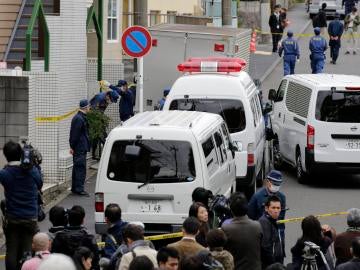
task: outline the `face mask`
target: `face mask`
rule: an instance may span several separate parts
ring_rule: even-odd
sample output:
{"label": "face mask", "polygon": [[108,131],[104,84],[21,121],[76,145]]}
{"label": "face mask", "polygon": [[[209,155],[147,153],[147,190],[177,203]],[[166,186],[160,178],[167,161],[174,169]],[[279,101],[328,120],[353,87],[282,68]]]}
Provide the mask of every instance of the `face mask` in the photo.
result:
{"label": "face mask", "polygon": [[271,193],[275,193],[279,191],[280,190],[280,186],[278,186],[271,184],[269,188],[269,190]]}

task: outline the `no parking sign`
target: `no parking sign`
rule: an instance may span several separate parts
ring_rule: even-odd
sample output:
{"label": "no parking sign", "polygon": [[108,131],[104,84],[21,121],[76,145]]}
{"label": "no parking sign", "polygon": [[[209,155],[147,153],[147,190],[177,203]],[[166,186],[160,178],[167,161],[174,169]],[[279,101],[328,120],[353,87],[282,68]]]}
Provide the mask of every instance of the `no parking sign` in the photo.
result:
{"label": "no parking sign", "polygon": [[151,36],[149,32],[145,27],[139,26],[133,26],[128,28],[124,31],[121,39],[122,47],[125,53],[130,56],[138,58],[138,73],[137,86],[139,93],[139,111],[143,113],[143,56],[147,54],[150,51],[152,42],[151,40]]}

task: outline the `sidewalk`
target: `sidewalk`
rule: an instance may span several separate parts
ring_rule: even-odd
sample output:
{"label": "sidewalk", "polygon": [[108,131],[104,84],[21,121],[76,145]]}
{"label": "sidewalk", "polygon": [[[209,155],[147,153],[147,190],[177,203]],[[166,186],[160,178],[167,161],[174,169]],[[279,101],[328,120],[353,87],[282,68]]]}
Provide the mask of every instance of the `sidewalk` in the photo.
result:
{"label": "sidewalk", "polygon": [[[256,50],[258,51],[254,54],[251,54],[250,61],[250,76],[254,79],[259,79],[262,83],[266,78],[273,70],[277,66],[281,60],[277,53],[272,55],[272,49],[271,36],[269,43],[265,44],[257,44]],[[284,32],[284,36],[286,36],[286,30],[293,30],[296,39],[298,39],[297,34],[302,34],[306,29],[311,22],[308,15],[305,10],[304,3],[300,3],[294,5],[287,13],[287,17],[290,21],[290,25],[286,28]],[[270,55],[265,55],[267,51]]]}

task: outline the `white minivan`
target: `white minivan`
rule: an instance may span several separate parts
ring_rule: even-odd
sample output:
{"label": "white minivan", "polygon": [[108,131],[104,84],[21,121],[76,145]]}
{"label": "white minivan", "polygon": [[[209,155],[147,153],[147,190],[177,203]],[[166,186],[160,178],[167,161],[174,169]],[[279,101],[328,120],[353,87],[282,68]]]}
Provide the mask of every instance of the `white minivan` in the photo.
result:
{"label": "white minivan", "polygon": [[309,179],[305,176],[314,172],[330,172],[334,171],[360,173],[360,77],[351,75],[321,74],[300,74],[286,76],[281,82],[277,92],[272,88],[269,92],[269,99],[273,101],[273,111],[271,115],[273,130],[275,135],[274,148],[275,165],[279,166],[284,161],[296,167],[297,177],[300,182]]}
{"label": "white minivan", "polygon": [[179,231],[183,222],[188,216],[189,208],[192,202],[191,194],[196,187],[203,187],[212,191],[214,195],[219,194],[229,197],[235,189],[235,171],[234,156],[236,157],[226,124],[219,115],[201,112],[171,111],[156,111],[139,113],[111,131],[106,141],[99,166],[95,191],[95,228],[97,233],[105,233],[107,228],[104,217],[104,209],[108,203],[117,203],[121,206],[123,219],[127,221],[143,221],[147,233],[154,234],[166,233]]}
{"label": "white minivan", "polygon": [[171,88],[170,92],[165,101],[164,110],[179,110],[211,112],[222,116],[228,127],[232,139],[241,149],[242,159],[236,163],[237,169],[237,190],[246,192],[249,198],[255,192],[257,179],[260,184],[264,178],[265,170],[265,156],[264,152],[265,144],[265,127],[261,104],[259,96],[259,91],[248,74],[243,70],[246,63],[243,59],[235,58],[208,57],[206,58],[191,58],[178,66],[179,71],[184,72],[184,75],[178,78]]}

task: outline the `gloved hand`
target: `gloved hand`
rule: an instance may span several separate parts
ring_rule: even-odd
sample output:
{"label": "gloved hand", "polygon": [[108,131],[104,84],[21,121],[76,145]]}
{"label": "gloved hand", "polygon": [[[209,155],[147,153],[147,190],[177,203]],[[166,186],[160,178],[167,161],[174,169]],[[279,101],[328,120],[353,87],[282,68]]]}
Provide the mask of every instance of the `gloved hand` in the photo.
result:
{"label": "gloved hand", "polygon": [[109,87],[111,85],[108,81],[104,80],[102,82],[104,86]]}
{"label": "gloved hand", "polygon": [[296,62],[299,63],[300,61],[300,59],[297,59]]}

